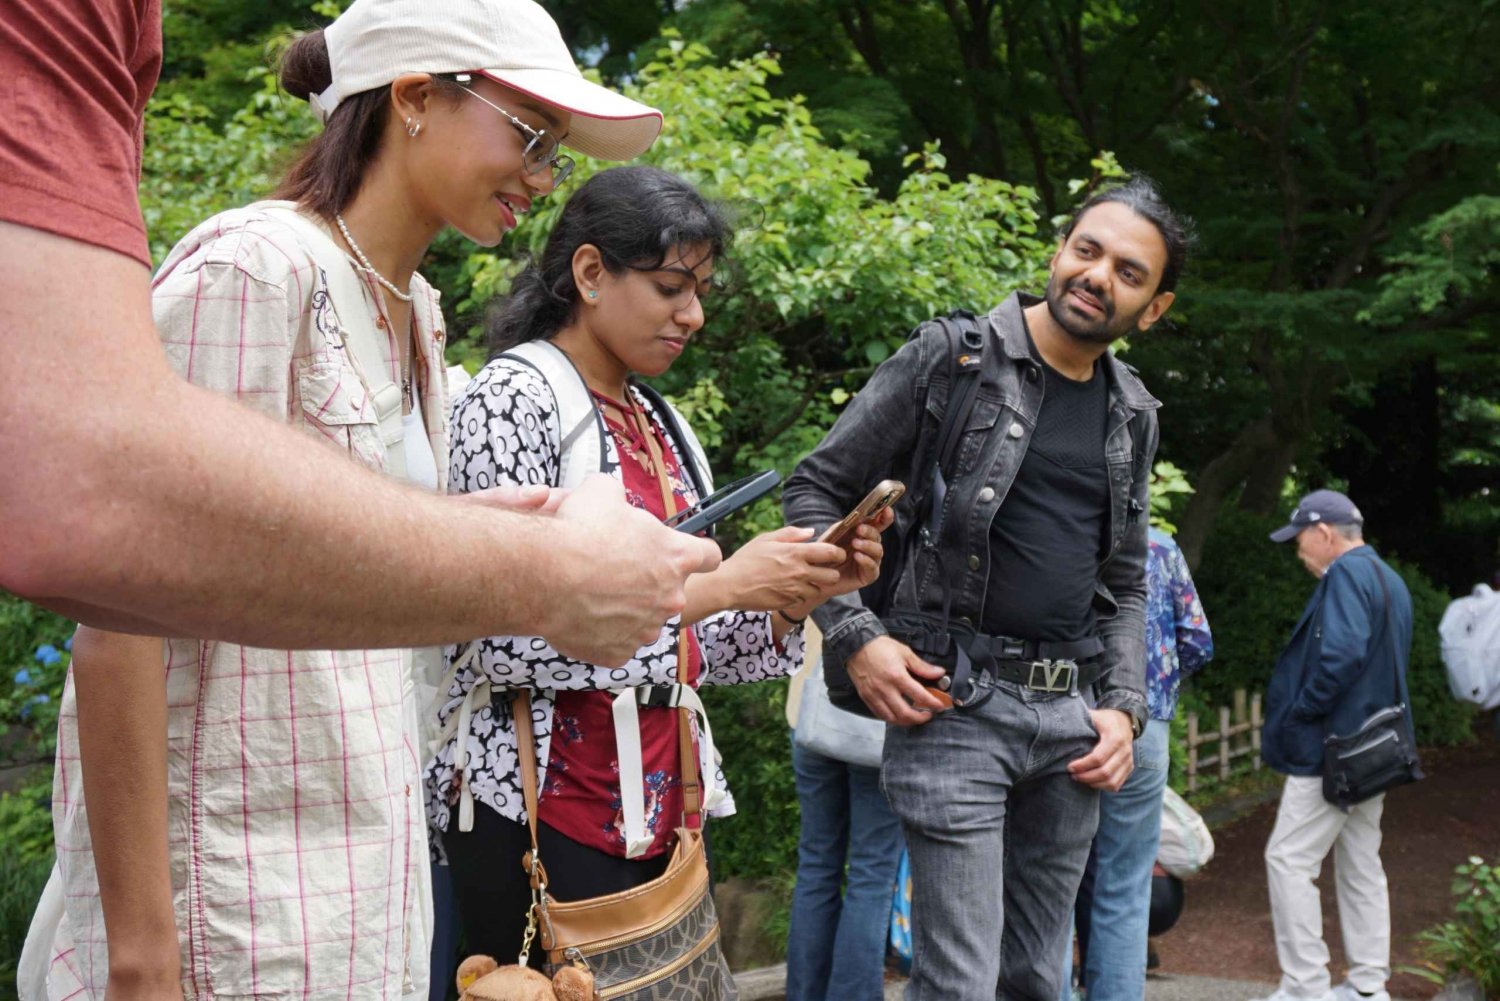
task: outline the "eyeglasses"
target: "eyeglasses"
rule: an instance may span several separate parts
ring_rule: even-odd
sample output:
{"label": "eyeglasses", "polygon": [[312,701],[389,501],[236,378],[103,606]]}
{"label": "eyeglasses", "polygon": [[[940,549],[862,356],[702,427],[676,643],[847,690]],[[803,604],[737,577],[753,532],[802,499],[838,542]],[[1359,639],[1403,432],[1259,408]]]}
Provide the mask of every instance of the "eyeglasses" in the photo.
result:
{"label": "eyeglasses", "polygon": [[502,115],[528,140],[523,150],[523,162],[527,173],[535,175],[546,169],[551,170],[551,182],[554,188],[561,185],[570,175],[574,167],[574,161],[568,155],[559,155],[560,140],[544,131],[535,130],[517,117],[482,96],[468,86],[473,78],[468,74],[456,74],[453,79],[464,87],[465,92],[489,106]]}

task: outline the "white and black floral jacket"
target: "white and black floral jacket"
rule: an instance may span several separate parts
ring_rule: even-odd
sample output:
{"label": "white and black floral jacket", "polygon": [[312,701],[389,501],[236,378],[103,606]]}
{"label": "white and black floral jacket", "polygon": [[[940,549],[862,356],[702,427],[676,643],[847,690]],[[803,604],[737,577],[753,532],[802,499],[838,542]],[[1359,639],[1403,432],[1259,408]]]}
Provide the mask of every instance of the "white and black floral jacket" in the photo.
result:
{"label": "white and black floral jacket", "polygon": [[[554,692],[613,689],[677,681],[678,619],[667,623],[655,642],[641,649],[625,666],[611,669],[569,658],[536,636],[496,636],[481,640],[477,657],[455,676],[439,715],[446,725],[476,684],[486,680],[493,690],[487,704],[474,707],[468,732],[457,734],[440,748],[425,770],[429,822],[436,832],[447,831],[460,786],[454,765],[457,740],[467,741],[467,760],[462,779],[476,801],[519,823],[526,819],[510,699],[515,689],[531,688],[540,783],[544,783],[551,742]],[[489,362],[454,402],[451,419],[450,493],[470,492],[507,484],[556,483],[562,436],[555,398],[546,381],[531,367],[502,357]],[[775,643],[768,613],[725,611],[694,624],[704,659],[699,684],[729,685],[785,677],[802,658],[800,630],[786,637],[782,650]],[[641,393],[635,398],[659,427],[664,420]],[[713,814],[722,816],[734,813],[733,799],[727,795]],[[620,476],[614,442],[608,439],[608,465]],[[679,466],[691,461],[666,434]],[[445,651],[451,665],[461,648]]]}

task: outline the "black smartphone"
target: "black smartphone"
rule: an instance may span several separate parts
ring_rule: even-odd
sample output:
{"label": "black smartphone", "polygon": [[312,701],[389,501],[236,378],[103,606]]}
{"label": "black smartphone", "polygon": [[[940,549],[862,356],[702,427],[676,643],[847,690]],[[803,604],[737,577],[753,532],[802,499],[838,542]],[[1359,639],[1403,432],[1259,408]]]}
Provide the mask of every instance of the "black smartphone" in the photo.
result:
{"label": "black smartphone", "polygon": [[766,494],[780,483],[779,473],[773,469],[740,479],[715,491],[688,508],[665,520],[665,525],[689,534],[696,534],[708,528],[717,522],[752,503]]}

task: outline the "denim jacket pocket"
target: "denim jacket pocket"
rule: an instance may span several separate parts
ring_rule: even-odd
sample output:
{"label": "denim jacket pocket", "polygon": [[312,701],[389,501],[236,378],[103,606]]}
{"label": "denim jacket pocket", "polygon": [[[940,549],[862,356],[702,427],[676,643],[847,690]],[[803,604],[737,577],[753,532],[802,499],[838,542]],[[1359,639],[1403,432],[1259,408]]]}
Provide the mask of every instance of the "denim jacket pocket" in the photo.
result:
{"label": "denim jacket pocket", "polygon": [[1000,401],[981,395],[975,399],[971,410],[965,421],[950,479],[954,479],[970,471],[976,466],[990,442],[994,430],[1001,420],[1005,407]]}
{"label": "denim jacket pocket", "polygon": [[365,387],[355,371],[339,353],[313,356],[296,368],[296,382],[304,419],[309,430],[348,452],[353,458],[376,470],[384,470],[385,453],[374,406]]}

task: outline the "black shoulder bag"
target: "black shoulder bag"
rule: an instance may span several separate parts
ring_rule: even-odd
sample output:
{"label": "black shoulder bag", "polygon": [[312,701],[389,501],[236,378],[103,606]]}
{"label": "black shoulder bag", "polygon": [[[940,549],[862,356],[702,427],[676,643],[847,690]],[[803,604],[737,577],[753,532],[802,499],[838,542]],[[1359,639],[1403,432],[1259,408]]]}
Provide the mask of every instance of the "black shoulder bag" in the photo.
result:
{"label": "black shoulder bag", "polygon": [[1377,563],[1375,570],[1383,595],[1385,616],[1383,632],[1389,637],[1393,655],[1394,704],[1373,713],[1352,734],[1326,736],[1323,772],[1323,796],[1326,801],[1346,811],[1350,806],[1368,800],[1392,787],[1424,778],[1410,728],[1406,724],[1406,705],[1401,700],[1400,667],[1391,626],[1391,603],[1383,568]]}

